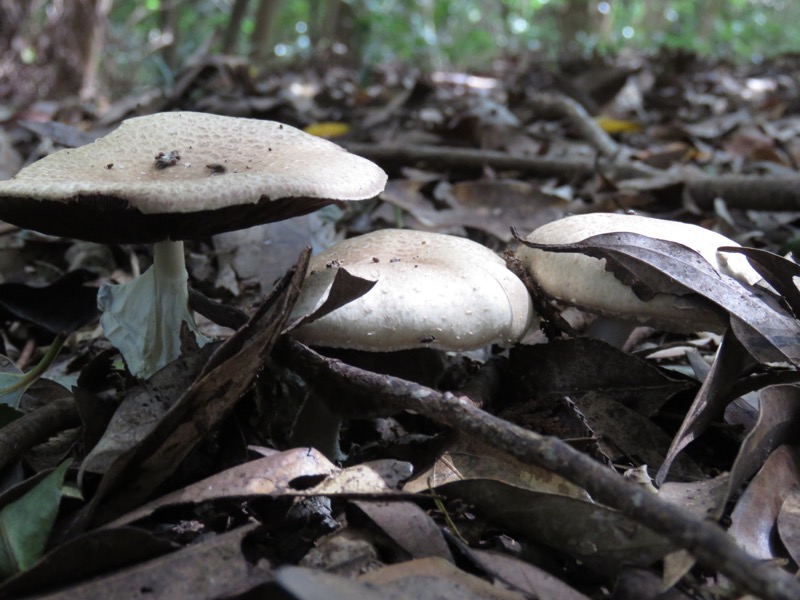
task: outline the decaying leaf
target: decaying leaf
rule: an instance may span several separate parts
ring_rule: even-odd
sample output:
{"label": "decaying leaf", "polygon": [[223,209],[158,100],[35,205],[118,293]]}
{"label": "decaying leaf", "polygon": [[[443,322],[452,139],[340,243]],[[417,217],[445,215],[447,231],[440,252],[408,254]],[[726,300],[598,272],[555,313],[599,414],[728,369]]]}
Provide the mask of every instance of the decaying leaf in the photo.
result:
{"label": "decaying leaf", "polygon": [[617,349],[601,341],[588,338],[576,338],[567,340],[552,340],[546,344],[515,347],[510,352],[512,371],[521,377],[522,389],[518,392],[524,397],[530,395],[551,397],[559,400],[565,396],[576,397],[595,390],[602,390],[605,395],[645,416],[652,416],[671,397],[677,393],[691,388],[693,384],[643,359]]}
{"label": "decaying leaf", "polygon": [[201,348],[194,348],[157,372],[150,378],[141,382],[127,393],[115,412],[102,437],[86,456],[80,466],[79,481],[85,471],[103,473],[118,457],[141,441],[153,428],[159,420],[195,379],[207,360],[207,351]]}
{"label": "decaying leaf", "polygon": [[0,599],[8,599],[34,595],[84,579],[147,560],[178,549],[177,545],[141,529],[127,527],[122,528],[94,530],[58,546],[43,556],[41,560],[30,569],[0,584]]}
{"label": "decaying leaf", "polygon": [[773,452],[737,502],[731,516],[731,524],[729,532],[746,551],[752,555],[767,560],[785,557],[785,550],[780,546],[776,534],[777,520],[784,502],[788,496],[800,487],[800,452],[796,447],[783,445]]}
{"label": "decaying leaf", "polygon": [[793,444],[797,442],[797,432],[800,425],[800,388],[793,386],[775,386],[762,390],[759,396],[760,404],[759,417],[755,426],[742,443],[739,452],[731,469],[726,493],[719,501],[714,512],[715,518],[721,516],[726,501],[734,495],[742,484],[760,469],[771,454],[779,447],[785,444]]}
{"label": "decaying leaf", "polygon": [[383,461],[372,464],[366,463],[342,470],[335,466],[316,450],[308,448],[299,448],[278,453],[228,469],[150,502],[124,515],[106,526],[122,526],[141,519],[164,507],[228,498],[289,495],[301,496],[341,494],[347,495],[393,493],[401,479],[405,479],[410,473],[410,465],[393,461]]}
{"label": "decaying leaf", "polygon": [[463,434],[436,460],[431,468],[418,474],[404,486],[403,491],[411,493],[416,493],[434,489],[449,482],[468,480],[488,480],[499,481],[527,490],[545,493],[565,495],[590,501],[588,493],[558,475],[536,466],[524,464],[512,457]]}
{"label": "decaying leaf", "polygon": [[778,529],[781,541],[796,564],[800,564],[800,490],[793,489],[786,497],[780,509],[777,521]]}
{"label": "decaying leaf", "polygon": [[470,549],[470,556],[484,569],[496,579],[522,592],[541,600],[588,600],[588,597],[574,589],[550,573],[526,561],[502,553],[482,550]]}
{"label": "decaying leaf", "polygon": [[[670,446],[670,436],[650,420],[608,397],[603,392],[590,392],[581,396],[575,396],[572,400],[579,408],[584,419],[598,438],[598,442],[605,455],[615,463],[631,461],[635,464],[643,464],[654,467],[662,463]],[[703,471],[687,456],[679,456],[673,465],[674,475],[681,480],[694,480],[703,478]]]}
{"label": "decaying leaf", "polygon": [[192,598],[198,600],[210,600],[228,596],[270,581],[273,576],[270,565],[263,561],[253,565],[245,556],[242,546],[244,540],[257,528],[257,524],[249,524],[224,534],[208,536],[201,541],[185,548],[114,572],[63,588],[46,596],[52,600],[91,600],[117,597],[122,589],[156,598]]}
{"label": "decaying leaf", "polygon": [[596,568],[614,570],[625,564],[647,565],[669,553],[673,548],[666,540],[618,512],[603,506],[567,496],[532,492],[491,480],[471,480],[449,483],[437,488],[437,493],[446,497],[459,498],[475,507],[475,511],[493,523],[506,527],[512,527],[517,534],[556,548]]}
{"label": "decaying leaf", "polygon": [[367,518],[386,535],[404,552],[410,557],[415,559],[436,556],[453,564],[454,560],[440,528],[427,513],[416,504],[409,502],[385,502],[365,500],[354,500],[351,505]]}
{"label": "decaying leaf", "polygon": [[729,331],[724,336],[710,370],[704,381],[671,444],[668,452],[656,475],[656,481],[658,485],[665,481],[670,468],[679,453],[703,432],[715,417],[721,414],[729,399],[728,395],[736,380],[745,370],[753,366],[753,360],[743,349],[737,338]]}

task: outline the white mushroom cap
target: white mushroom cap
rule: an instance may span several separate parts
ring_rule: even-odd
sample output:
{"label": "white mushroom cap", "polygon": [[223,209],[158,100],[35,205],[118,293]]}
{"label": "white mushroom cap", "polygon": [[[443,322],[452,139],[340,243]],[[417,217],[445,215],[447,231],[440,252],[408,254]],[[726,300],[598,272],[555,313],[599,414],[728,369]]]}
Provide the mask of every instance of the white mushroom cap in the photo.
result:
{"label": "white mushroom cap", "polygon": [[301,326],[293,332],[297,339],[310,345],[377,351],[388,351],[422,347],[463,351],[479,348],[492,343],[513,344],[526,333],[534,314],[530,297],[524,285],[506,266],[504,260],[486,247],[466,239],[447,235],[406,230],[381,230],[344,241],[313,258],[294,312],[294,318],[310,314],[325,301],[338,268],[345,268],[351,275],[378,282],[369,292],[314,322]]}
{"label": "white mushroom cap", "polygon": [[198,237],[304,214],[336,200],[359,200],[373,197],[383,190],[387,175],[374,163],[352,154],[333,143],[281,123],[190,112],[166,112],[126,120],[115,131],[86,146],[58,151],[24,169],[11,180],[0,182],[0,218],[33,230],[96,241],[140,242]]}
{"label": "white mushroom cap", "polygon": [[[699,303],[691,297],[660,294],[648,301],[640,301],[631,288],[618,281],[614,274],[605,270],[605,260],[578,253],[555,253],[521,246],[517,253],[518,258],[545,292],[552,297],[598,314],[636,321],[666,330],[686,333],[699,330],[717,331],[724,327],[721,319],[707,304]],[[595,213],[565,217],[538,228],[525,238],[531,242],[546,244],[576,243],[595,235],[616,232],[630,232],[681,244],[696,251],[721,273],[751,284],[761,279],[743,255],[721,253],[716,250],[722,246],[739,246],[735,242],[720,234],[695,225],[633,215]]]}

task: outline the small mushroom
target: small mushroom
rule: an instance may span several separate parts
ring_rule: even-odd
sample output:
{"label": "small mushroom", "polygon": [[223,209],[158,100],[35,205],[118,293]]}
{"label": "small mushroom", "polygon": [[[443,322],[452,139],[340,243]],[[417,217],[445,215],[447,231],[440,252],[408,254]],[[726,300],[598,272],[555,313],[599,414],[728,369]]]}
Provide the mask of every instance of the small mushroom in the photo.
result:
{"label": "small mushroom", "polygon": [[[612,321],[652,326],[669,332],[686,333],[697,331],[720,331],[725,326],[717,313],[704,304],[683,296],[660,294],[647,301],[640,300],[631,288],[620,282],[612,273],[605,270],[605,260],[578,253],[557,253],[521,246],[516,255],[544,292],[551,297],[606,318],[597,320],[596,335],[616,345],[621,345],[632,327],[618,332],[616,325],[606,327]],[[753,285],[761,278],[742,255],[717,252],[718,247],[739,245],[725,236],[695,225],[642,216],[605,213],[594,213],[567,217],[541,226],[526,237],[527,241],[543,244],[563,244],[579,242],[595,235],[616,232],[630,232],[681,244],[697,252],[719,272]]]}
{"label": "small mushroom", "polygon": [[473,350],[494,343],[510,345],[518,341],[529,328],[534,313],[529,295],[524,285],[506,266],[504,260],[486,247],[466,239],[448,235],[407,230],[387,229],[345,240],[313,258],[302,290],[294,310],[294,316],[311,314],[325,301],[338,268],[345,268],[351,275],[378,282],[368,293],[323,317],[296,329],[293,334],[299,341],[311,345],[372,351],[389,351],[423,347],[459,351]]}
{"label": "small mushroom", "polygon": [[373,197],[383,189],[387,175],[374,164],[330,142],[276,122],[185,112],[170,112],[129,119],[116,130],[92,144],[56,152],[20,171],[13,179],[0,182],[0,220],[45,233],[103,243],[155,243],[153,267],[131,284],[102,287],[97,300],[104,312],[101,322],[108,338],[121,351],[133,375],[146,378],[180,354],[179,331],[184,320],[196,331],[187,303],[187,281],[182,240],[205,238],[215,234],[306,214],[338,200],[359,200]]}
{"label": "small mushroom", "polygon": [[[422,348],[465,352],[492,344],[512,345],[523,337],[536,317],[526,286],[505,266],[505,261],[486,247],[466,239],[442,234],[393,229],[377,231],[341,242],[313,258],[293,314],[294,319],[314,313],[326,299],[338,269],[346,269],[351,275],[377,282],[367,293],[312,322],[300,326],[291,333],[297,340],[313,346],[383,352]],[[337,437],[342,417],[334,413],[312,391],[295,423],[293,442],[314,446],[331,458],[341,459]]]}

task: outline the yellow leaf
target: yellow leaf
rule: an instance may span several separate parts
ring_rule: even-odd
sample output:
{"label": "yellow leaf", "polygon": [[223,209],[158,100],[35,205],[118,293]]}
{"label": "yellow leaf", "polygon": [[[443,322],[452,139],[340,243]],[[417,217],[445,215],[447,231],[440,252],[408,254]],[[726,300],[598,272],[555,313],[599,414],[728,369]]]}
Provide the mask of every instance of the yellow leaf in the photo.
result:
{"label": "yellow leaf", "polygon": [[622,120],[602,115],[595,118],[595,121],[607,134],[633,133],[642,131],[643,128],[641,124],[635,121]]}
{"label": "yellow leaf", "polygon": [[350,128],[347,124],[339,122],[317,122],[309,125],[304,128],[304,132],[324,138],[329,139],[340,137],[348,133]]}

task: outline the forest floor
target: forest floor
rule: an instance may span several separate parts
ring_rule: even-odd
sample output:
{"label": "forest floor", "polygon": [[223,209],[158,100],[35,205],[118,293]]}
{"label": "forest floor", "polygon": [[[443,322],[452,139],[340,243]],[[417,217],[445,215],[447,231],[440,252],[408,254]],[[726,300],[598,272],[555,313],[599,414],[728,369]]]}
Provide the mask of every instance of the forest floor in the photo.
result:
{"label": "forest floor", "polygon": [[[153,260],[146,244],[103,245],[40,234],[0,222],[2,341],[0,479],[0,598],[251,598],[506,598],[587,599],[800,597],[794,574],[800,561],[799,336],[796,250],[800,217],[800,67],[795,56],[749,67],[707,62],[684,53],[666,53],[624,64],[595,60],[556,65],[511,60],[482,75],[442,72],[425,75],[400,65],[359,73],[335,66],[255,76],[244,64],[215,56],[178,74],[171,90],[154,90],[110,103],[42,102],[4,114],[0,129],[0,180],[57,149],[79,147],[105,135],[129,117],[178,109],[278,121],[327,138],[380,165],[390,175],[385,190],[373,200],[333,204],[316,213],[187,242],[187,263],[199,328],[214,341],[200,349],[187,342],[183,355],[146,380],[133,378],[99,326],[95,295],[102,283],[129,281]],[[402,228],[468,237],[514,262],[513,228],[523,235],[566,214],[625,212],[702,225],[753,249],[746,254],[766,283],[735,294],[695,274],[679,275],[674,256],[653,256],[647,243],[613,252],[598,244],[585,251],[631,271],[652,290],[703,296],[728,325],[724,332],[683,335],[638,326],[619,348],[582,334],[595,317],[550,300],[538,300],[547,326],[514,345],[457,353],[422,348],[390,353],[311,349],[293,340],[287,321],[304,275],[307,246],[317,252],[343,239],[381,229]],[[310,397],[322,397],[319,422],[343,418],[339,454],[293,446],[293,423]],[[43,361],[30,386],[7,391]]]}

